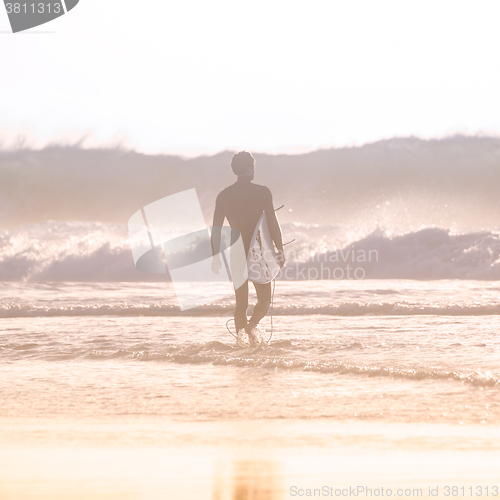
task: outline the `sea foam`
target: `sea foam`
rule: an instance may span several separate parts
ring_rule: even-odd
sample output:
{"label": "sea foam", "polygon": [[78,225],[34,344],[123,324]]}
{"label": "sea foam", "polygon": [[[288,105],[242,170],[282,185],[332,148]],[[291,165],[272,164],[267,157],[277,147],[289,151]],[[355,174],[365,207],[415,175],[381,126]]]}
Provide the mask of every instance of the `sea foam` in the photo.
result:
{"label": "sea foam", "polygon": [[[417,279],[422,280],[449,279],[500,280],[500,233],[487,231],[458,234],[443,228],[426,228],[419,231],[396,235],[389,235],[380,229],[368,235],[357,234],[355,229],[336,226],[310,226],[289,223],[282,227],[287,238],[297,239],[287,247],[288,264],[281,274],[281,279],[336,279],[342,274],[335,269],[344,270],[343,279],[348,278],[347,269],[363,269],[355,276],[353,271],[349,278]],[[56,282],[164,281],[169,279],[167,275],[148,274],[137,271],[134,266],[126,226],[93,222],[62,222],[50,221],[0,231],[0,281]]]}

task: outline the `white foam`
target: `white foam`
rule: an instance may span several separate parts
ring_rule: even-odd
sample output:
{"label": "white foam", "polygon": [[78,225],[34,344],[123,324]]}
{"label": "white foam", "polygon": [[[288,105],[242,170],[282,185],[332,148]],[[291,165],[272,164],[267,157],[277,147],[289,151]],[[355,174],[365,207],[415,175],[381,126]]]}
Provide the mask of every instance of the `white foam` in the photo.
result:
{"label": "white foam", "polygon": [[[313,226],[286,224],[283,228],[286,238],[296,238],[295,242],[287,248],[289,270],[284,279],[314,279],[315,274],[306,270],[320,270],[322,266],[329,269],[362,267],[365,272],[364,278],[434,280],[441,279],[500,280],[500,233],[491,231],[457,234],[448,229],[428,228],[415,232],[392,236],[380,230],[367,235],[353,228],[337,226]],[[165,281],[165,275],[161,276],[139,272],[135,268],[125,225],[109,224],[94,222],[65,222],[50,221],[39,224],[32,224],[0,232],[0,281],[57,282],[88,281],[95,282],[122,281]],[[357,258],[364,253],[367,258],[371,251],[371,260],[364,262]]]}

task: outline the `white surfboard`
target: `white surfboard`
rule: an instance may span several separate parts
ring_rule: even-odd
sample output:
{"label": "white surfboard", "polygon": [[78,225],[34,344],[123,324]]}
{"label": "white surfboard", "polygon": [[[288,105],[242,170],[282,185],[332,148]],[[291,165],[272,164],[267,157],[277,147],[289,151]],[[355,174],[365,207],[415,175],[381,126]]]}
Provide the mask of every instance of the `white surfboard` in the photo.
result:
{"label": "white surfboard", "polygon": [[277,259],[278,255],[275,249],[269,230],[265,213],[263,213],[256,226],[251,242],[247,259],[248,275],[249,280],[259,284],[263,284],[271,282],[277,275],[280,269],[280,266]]}

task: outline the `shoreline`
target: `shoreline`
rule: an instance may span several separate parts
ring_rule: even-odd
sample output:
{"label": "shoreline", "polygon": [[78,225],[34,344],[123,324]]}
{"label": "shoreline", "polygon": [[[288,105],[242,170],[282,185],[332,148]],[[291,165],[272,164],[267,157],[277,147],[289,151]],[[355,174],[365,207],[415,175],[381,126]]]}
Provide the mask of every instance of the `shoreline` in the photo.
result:
{"label": "shoreline", "polygon": [[[0,495],[2,499],[48,498],[137,499],[174,498],[180,500],[284,500],[298,495],[299,490],[330,488],[367,488],[418,489],[428,498],[428,488],[437,488],[443,498],[445,485],[469,488],[498,486],[498,466],[500,455],[500,426],[428,424],[382,424],[371,422],[333,422],[326,419],[302,420],[262,420],[199,422],[168,422],[161,419],[124,417],[121,421],[106,419],[94,422],[32,419],[0,419],[0,464]],[[363,499],[371,496],[360,494]]]}

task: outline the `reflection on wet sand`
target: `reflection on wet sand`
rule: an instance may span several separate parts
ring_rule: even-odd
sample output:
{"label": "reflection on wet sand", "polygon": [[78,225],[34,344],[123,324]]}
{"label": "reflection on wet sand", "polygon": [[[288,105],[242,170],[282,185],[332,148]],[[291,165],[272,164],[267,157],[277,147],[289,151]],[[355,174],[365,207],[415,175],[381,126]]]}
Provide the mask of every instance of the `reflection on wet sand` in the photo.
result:
{"label": "reflection on wet sand", "polygon": [[230,463],[224,462],[217,463],[215,473],[212,500],[284,500],[284,490],[278,462],[267,461],[241,460]]}

